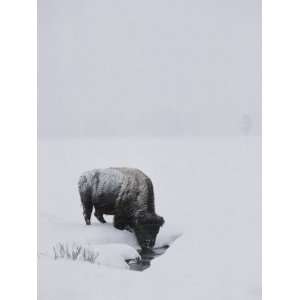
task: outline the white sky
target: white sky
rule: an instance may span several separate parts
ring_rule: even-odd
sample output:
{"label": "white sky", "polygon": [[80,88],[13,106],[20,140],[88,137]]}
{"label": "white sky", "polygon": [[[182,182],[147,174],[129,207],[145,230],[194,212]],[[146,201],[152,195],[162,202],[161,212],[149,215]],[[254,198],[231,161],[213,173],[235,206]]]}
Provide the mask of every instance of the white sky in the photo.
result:
{"label": "white sky", "polygon": [[128,136],[177,136],[190,135],[194,136],[260,134],[260,115],[261,111],[260,84],[261,80],[260,71],[260,0],[206,0],[168,1],[164,0],[146,1],[131,0],[127,1],[71,0],[38,0],[39,10],[39,133],[40,137]]}

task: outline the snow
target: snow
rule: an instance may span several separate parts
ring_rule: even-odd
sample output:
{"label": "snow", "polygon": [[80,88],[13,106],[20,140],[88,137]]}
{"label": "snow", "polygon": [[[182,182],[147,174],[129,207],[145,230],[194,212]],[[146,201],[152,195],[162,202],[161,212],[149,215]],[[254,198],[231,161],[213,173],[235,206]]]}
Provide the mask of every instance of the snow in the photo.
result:
{"label": "snow", "polygon": [[107,244],[109,245],[94,246],[93,249],[100,253],[99,260],[98,259],[99,264],[111,267],[116,267],[125,269],[129,269],[129,265],[124,261],[130,259],[135,259],[140,258],[139,254],[134,248],[129,246],[125,244]]}
{"label": "snow", "polygon": [[[39,143],[39,295],[40,299],[165,299],[193,299],[256,300],[260,299],[260,279],[261,274],[260,239],[260,137],[243,137],[213,138],[120,139],[42,140]],[[116,230],[111,223],[111,217],[104,216],[108,223],[102,225],[93,217],[91,226],[85,226],[77,188],[78,178],[83,171],[95,168],[111,167],[122,166],[138,167],[151,177],[154,184],[157,212],[165,218],[166,222],[159,233],[155,247],[171,244],[170,248],[162,255],[152,261],[150,268],[142,272],[129,271],[125,259],[138,257],[138,245],[133,234],[127,231]],[[52,247],[59,242],[79,244],[99,252],[99,257],[95,265],[87,262],[53,259]]]}
{"label": "snow", "polygon": [[[101,254],[101,262],[107,265],[115,266],[115,263],[112,258],[115,254],[117,261],[121,258],[124,263],[126,259],[135,258],[139,255],[135,249],[139,249],[140,247],[137,242],[134,234],[126,230],[121,231],[114,228],[111,222],[103,224],[95,220],[90,226],[85,225],[82,218],[78,223],[59,221],[56,219],[50,217],[46,214],[41,213],[39,223],[40,228],[39,241],[39,245],[40,253],[50,256],[53,256],[53,248],[58,242],[71,246],[74,244],[99,251]],[[155,247],[161,247],[172,244],[181,234],[173,229],[166,225],[166,226],[162,228],[160,234],[158,235]],[[107,262],[104,261],[104,257],[107,257]],[[122,264],[125,269],[128,265]],[[120,267],[119,262],[116,266]]]}

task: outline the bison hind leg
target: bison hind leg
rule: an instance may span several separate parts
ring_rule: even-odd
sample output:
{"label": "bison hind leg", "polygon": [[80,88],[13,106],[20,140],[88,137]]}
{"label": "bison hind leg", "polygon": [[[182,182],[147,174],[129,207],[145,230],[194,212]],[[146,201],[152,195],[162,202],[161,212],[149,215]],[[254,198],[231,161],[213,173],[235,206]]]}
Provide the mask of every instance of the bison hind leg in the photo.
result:
{"label": "bison hind leg", "polygon": [[93,208],[93,205],[89,203],[84,203],[83,206],[83,213],[86,224],[86,225],[90,225],[91,223],[91,221],[90,221]]}
{"label": "bison hind leg", "polygon": [[83,193],[80,194],[81,200],[81,201],[83,209],[83,214],[86,225],[90,225],[91,223],[91,221],[90,221],[93,208],[93,205],[89,198]]}
{"label": "bison hind leg", "polygon": [[97,218],[100,223],[106,223],[106,222],[103,216],[103,213],[99,208],[95,207],[95,211],[94,216]]}

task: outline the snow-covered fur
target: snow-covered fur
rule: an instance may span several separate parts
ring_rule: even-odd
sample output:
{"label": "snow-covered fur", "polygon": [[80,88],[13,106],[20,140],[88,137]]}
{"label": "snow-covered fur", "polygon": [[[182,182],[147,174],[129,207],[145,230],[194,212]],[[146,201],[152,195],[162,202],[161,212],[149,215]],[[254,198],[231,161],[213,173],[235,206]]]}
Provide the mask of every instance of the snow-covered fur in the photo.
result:
{"label": "snow-covered fur", "polygon": [[83,212],[86,224],[89,225],[93,206],[95,209],[95,216],[100,222],[104,223],[103,214],[114,215],[114,226],[119,229],[125,229],[127,226],[133,229],[140,245],[144,248],[154,247],[156,236],[164,222],[163,218],[159,216],[155,213],[153,185],[149,177],[139,170],[130,168],[109,168],[107,169],[96,169],[83,173],[79,180],[79,191],[83,208]]}

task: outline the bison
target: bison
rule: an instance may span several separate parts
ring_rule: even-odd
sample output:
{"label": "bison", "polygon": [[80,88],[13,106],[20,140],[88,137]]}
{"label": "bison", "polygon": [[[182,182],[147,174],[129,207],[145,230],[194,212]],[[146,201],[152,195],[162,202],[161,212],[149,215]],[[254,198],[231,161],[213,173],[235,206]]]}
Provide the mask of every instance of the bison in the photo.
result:
{"label": "bison", "polygon": [[155,213],[153,185],[149,177],[139,170],[131,168],[109,168],[105,169],[96,169],[83,173],[80,178],[78,185],[83,211],[84,218],[87,225],[91,224],[90,220],[93,208],[95,209],[94,215],[101,223],[105,223],[104,214],[109,215],[114,215],[114,227],[121,230],[128,228],[132,229],[136,236],[138,242],[143,249],[153,248],[160,228],[164,223],[164,219]]}

